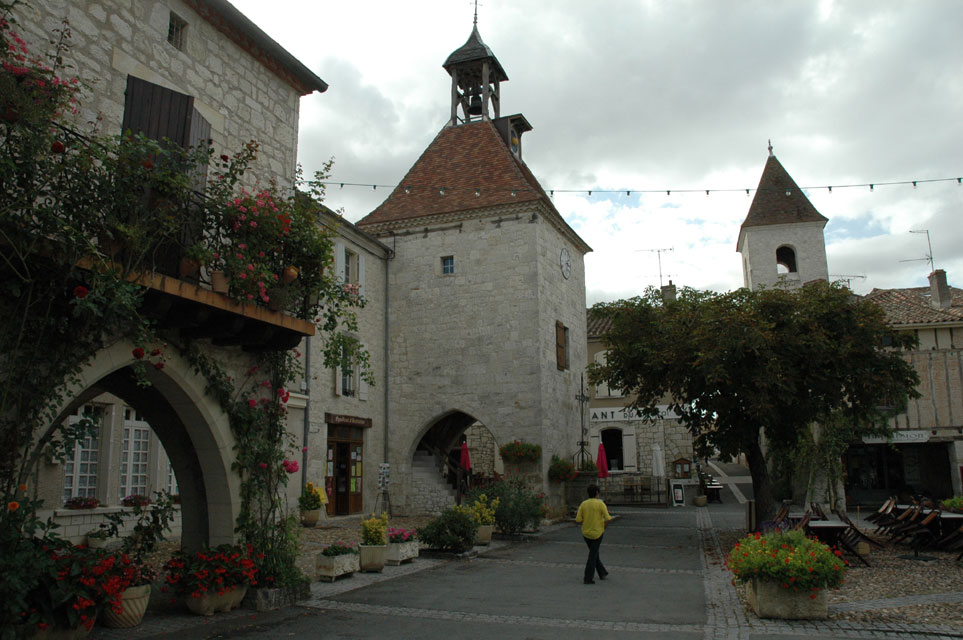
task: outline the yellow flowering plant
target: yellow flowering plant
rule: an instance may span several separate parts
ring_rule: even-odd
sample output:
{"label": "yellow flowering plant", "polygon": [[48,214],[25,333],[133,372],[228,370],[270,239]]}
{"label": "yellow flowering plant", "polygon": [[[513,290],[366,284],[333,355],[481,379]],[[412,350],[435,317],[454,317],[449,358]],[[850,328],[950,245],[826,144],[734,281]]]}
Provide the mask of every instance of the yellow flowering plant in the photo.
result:
{"label": "yellow flowering plant", "polygon": [[495,523],[495,513],[500,501],[499,497],[490,502],[486,494],[479,494],[469,508],[471,514],[479,525],[491,525]]}
{"label": "yellow flowering plant", "polygon": [[298,499],[299,510],[306,511],[320,509],[324,501],[322,494],[322,490],[311,482],[307,482],[300,497]]}
{"label": "yellow flowering plant", "polygon": [[387,545],[387,537],[388,515],[384,512],[379,516],[373,515],[369,518],[361,520],[361,545]]}
{"label": "yellow flowering plant", "polygon": [[727,557],[726,566],[734,575],[734,582],[750,582],[753,578],[778,583],[782,588],[794,591],[806,590],[812,592],[811,597],[815,597],[815,592],[823,588],[837,589],[843,582],[847,565],[839,550],[833,549],[815,539],[807,538],[801,531],[791,530],[783,532],[776,531],[765,535],[757,533],[745,537],[734,546]]}

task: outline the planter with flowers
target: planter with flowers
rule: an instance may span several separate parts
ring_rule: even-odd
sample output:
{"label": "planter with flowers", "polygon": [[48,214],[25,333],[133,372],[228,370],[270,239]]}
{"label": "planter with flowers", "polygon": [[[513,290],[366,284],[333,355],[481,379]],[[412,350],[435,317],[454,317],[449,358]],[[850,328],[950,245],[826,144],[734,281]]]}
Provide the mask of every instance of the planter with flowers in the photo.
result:
{"label": "planter with flowers", "polygon": [[381,572],[385,566],[387,553],[387,533],[388,517],[386,512],[379,516],[372,516],[361,521],[361,542],[359,546],[360,562],[361,571],[368,572]]}
{"label": "planter with flowers", "polygon": [[558,484],[564,481],[574,480],[579,475],[573,463],[567,460],[561,459],[558,455],[553,455],[551,461],[548,471],[548,477],[550,482]]}
{"label": "planter with flowers", "polygon": [[128,578],[127,587],[122,591],[119,598],[103,611],[100,622],[109,628],[129,628],[141,623],[148,604],[152,582],[156,576],[156,571],[149,561],[149,556],[156,550],[158,543],[166,539],[165,534],[170,531],[174,513],[173,500],[169,493],[156,492],[153,505],[149,496],[134,494],[122,498],[122,505],[132,508],[131,512],[110,513],[106,517],[107,523],[100,527],[108,536],[116,536],[124,524],[129,525],[128,516],[132,515],[133,528],[131,534],[123,538],[119,554],[119,565],[130,568],[123,571]]}
{"label": "planter with flowers", "polygon": [[191,553],[177,552],[165,565],[167,575],[165,588],[184,598],[188,609],[197,614],[207,616],[219,611],[226,612],[240,605],[249,586],[256,585],[258,571],[248,549],[242,545],[224,545],[208,548]]}
{"label": "planter with flowers", "polygon": [[734,582],[747,583],[747,599],[757,615],[763,618],[806,619],[823,619],[828,617],[826,590],[838,588],[843,582],[846,564],[838,550],[831,549],[817,540],[808,538],[800,531],[789,531],[750,535],[738,542],[728,555],[726,565],[734,575]]}
{"label": "planter with flowers", "polygon": [[67,509],[81,510],[98,508],[100,504],[98,499],[96,497],[80,496],[75,496],[66,500],[63,506]]}
{"label": "planter with flowers", "polygon": [[405,562],[411,561],[419,556],[419,549],[420,545],[416,537],[416,531],[400,528],[388,527],[387,534],[388,545],[386,559],[386,564],[391,565],[399,565]]}
{"label": "planter with flowers", "polygon": [[326,501],[326,497],[323,491],[311,482],[307,482],[298,501],[300,513],[300,519],[303,526],[308,527],[315,527],[320,519],[322,507]]}
{"label": "planter with flowers", "polygon": [[316,567],[320,580],[331,582],[344,575],[351,575],[360,570],[359,555],[358,548],[342,542],[336,542],[325,547],[318,555],[316,561]]}
{"label": "planter with flowers", "polygon": [[475,543],[484,546],[489,545],[491,540],[494,528],[496,511],[500,503],[500,499],[496,498],[489,502],[487,494],[479,494],[469,508],[472,515],[478,524]]}

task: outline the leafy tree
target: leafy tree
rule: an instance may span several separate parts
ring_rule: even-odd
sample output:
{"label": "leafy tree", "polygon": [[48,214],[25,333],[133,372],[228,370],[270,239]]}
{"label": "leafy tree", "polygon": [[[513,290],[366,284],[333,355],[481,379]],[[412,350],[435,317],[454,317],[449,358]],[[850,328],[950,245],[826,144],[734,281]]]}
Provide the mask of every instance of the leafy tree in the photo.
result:
{"label": "leafy tree", "polygon": [[764,447],[790,451],[813,423],[824,423],[824,430],[839,422],[842,413],[849,436],[885,432],[885,416],[904,405],[908,396],[917,397],[918,377],[901,353],[915,345],[915,337],[889,329],[880,308],[856,297],[841,285],[816,282],[795,291],[772,289],[757,291],[742,289],[722,294],[684,289],[677,300],[664,302],[658,291],[650,287],[644,296],[594,306],[592,311],[608,319],[612,325],[602,339],[609,350],[606,362],[589,367],[591,383],[605,382],[636,398],[631,405],[649,418],[658,415],[657,404],[666,402],[694,434],[700,456],[717,449],[722,456],[747,455],[760,518],[769,518],[776,508]]}

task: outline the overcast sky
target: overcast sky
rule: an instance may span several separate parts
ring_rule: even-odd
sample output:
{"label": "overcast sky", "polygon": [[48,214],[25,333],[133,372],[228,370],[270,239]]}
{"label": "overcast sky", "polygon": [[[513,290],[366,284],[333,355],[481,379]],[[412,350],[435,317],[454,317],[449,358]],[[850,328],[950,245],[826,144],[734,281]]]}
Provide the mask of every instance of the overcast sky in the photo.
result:
{"label": "overcast sky", "polygon": [[[963,173],[963,4],[960,0],[775,1],[483,0],[478,8],[478,30],[511,79],[502,85],[502,115],[522,113],[534,128],[524,137],[524,159],[546,190],[593,190],[593,194],[554,194],[554,205],[594,251],[585,257],[588,304],[630,296],[659,283],[659,255],[663,280],[702,289],[731,290],[744,284],[736,237],[765,163],[769,138],[779,160],[829,222],[825,230],[830,276],[850,278],[853,291],[926,285],[927,236],[910,230],[929,230],[935,267],[947,270],[950,285],[963,286],[963,188],[956,181]],[[463,44],[471,33],[474,4],[468,0],[410,0],[406,2],[306,0],[231,0],[244,13],[330,85],[329,91],[302,99],[299,159],[309,173],[334,156],[333,181],[395,186],[449,119],[451,80],[441,65],[449,54]],[[356,222],[389,195],[387,188],[333,187],[326,203]],[[883,185],[916,179],[917,185]]]}

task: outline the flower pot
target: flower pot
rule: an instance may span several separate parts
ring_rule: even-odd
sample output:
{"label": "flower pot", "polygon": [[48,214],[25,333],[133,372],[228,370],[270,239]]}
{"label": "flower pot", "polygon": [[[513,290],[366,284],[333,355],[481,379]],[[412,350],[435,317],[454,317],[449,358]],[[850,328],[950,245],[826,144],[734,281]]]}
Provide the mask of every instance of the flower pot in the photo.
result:
{"label": "flower pot", "polygon": [[[237,597],[237,591],[243,587],[236,587],[228,591],[221,593],[214,592],[203,595],[197,598],[193,597],[188,597],[185,602],[189,610],[193,613],[200,615],[208,616],[212,615],[216,612],[227,612],[238,605],[241,601]],[[241,600],[244,594],[242,592]],[[246,592],[246,585],[244,589]]]}
{"label": "flower pot", "polygon": [[87,546],[91,549],[101,549],[105,547],[107,543],[107,538],[101,537],[97,537],[88,535],[86,539],[87,541]]}
{"label": "flower pot", "polygon": [[212,270],[210,274],[212,291],[223,294],[227,294],[229,289],[227,278],[225,272],[220,270]]}
{"label": "flower pot", "polygon": [[419,556],[419,544],[417,540],[410,540],[405,542],[395,543],[389,542],[385,562],[388,565],[399,565],[404,562],[408,562]]}
{"label": "flower pot", "polygon": [[747,599],[753,610],[760,618],[799,619],[828,619],[828,613],[826,589],[821,589],[815,592],[801,589],[797,591],[783,588],[776,582],[755,579],[747,584]]}
{"label": "flower pot", "polygon": [[101,616],[101,623],[108,628],[129,628],[140,624],[147,608],[150,594],[150,584],[130,587],[121,593],[122,612],[116,613],[109,605],[103,609]]}
{"label": "flower pot", "polygon": [[281,276],[281,279],[284,284],[289,284],[296,280],[299,275],[299,271],[297,267],[292,266],[288,266],[283,269]]}
{"label": "flower pot", "polygon": [[321,515],[321,508],[316,509],[306,510],[300,510],[300,519],[303,526],[311,528],[316,527]]}
{"label": "flower pot", "polygon": [[694,496],[694,505],[698,507],[703,507],[707,506],[707,496],[703,495]]}
{"label": "flower pot", "polygon": [[338,577],[344,575],[350,575],[360,570],[359,555],[352,553],[333,556],[328,556],[318,553],[316,561],[316,567],[320,580],[332,582]]}
{"label": "flower pot", "polygon": [[381,572],[385,566],[387,553],[387,544],[383,545],[359,545],[359,554],[360,570],[364,572]]}
{"label": "flower pot", "polygon": [[480,526],[479,524],[476,535],[476,544],[484,546],[489,545],[493,534],[494,525],[490,524],[485,524]]}

